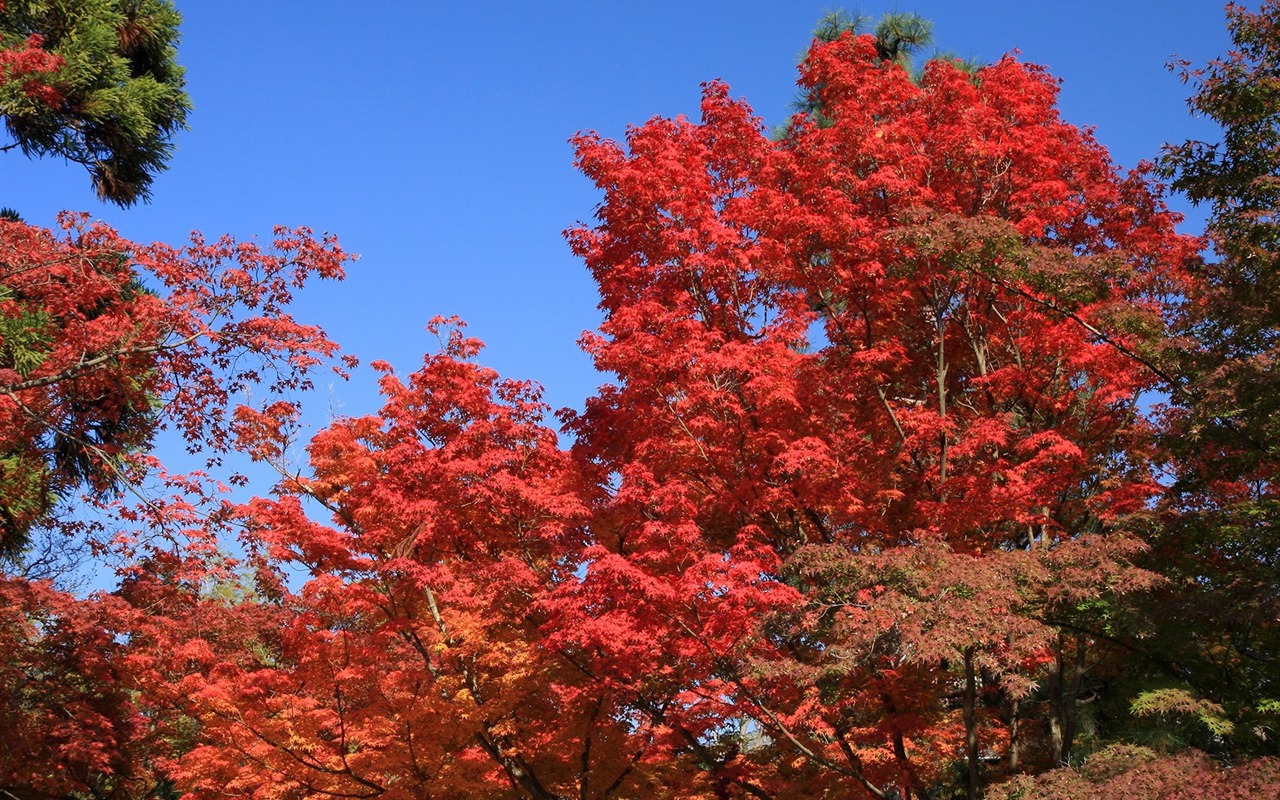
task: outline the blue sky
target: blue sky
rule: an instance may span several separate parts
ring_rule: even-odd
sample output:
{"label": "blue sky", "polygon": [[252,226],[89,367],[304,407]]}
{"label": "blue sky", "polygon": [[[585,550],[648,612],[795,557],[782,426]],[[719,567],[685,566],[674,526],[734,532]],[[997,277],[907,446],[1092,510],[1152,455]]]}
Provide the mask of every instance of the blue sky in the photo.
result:
{"label": "blue sky", "polygon": [[[336,232],[346,248],[362,255],[345,283],[307,289],[296,308],[299,318],[317,323],[365,362],[383,358],[408,373],[434,343],[422,327],[435,314],[458,314],[489,347],[481,359],[509,376],[539,380],[552,407],[579,407],[601,381],[575,343],[581,333],[598,323],[594,285],[562,240],[563,229],[590,218],[599,197],[573,168],[568,136],[586,128],[619,139],[628,125],[659,115],[696,114],[700,82],[721,77],[771,125],[784,121],[794,94],[795,63],[829,2],[378,2],[177,1],[185,19],[180,51],[195,109],[168,171],[157,180],[151,205],[125,210],[96,203],[83,170],[54,161],[28,162],[16,153],[0,155],[0,204],[17,208],[30,223],[50,224],[59,208],[85,210],[135,239],[179,242],[194,228],[209,234],[267,235],[275,223]],[[1215,135],[1211,127],[1188,118],[1185,88],[1163,65],[1174,55],[1199,63],[1225,51],[1228,43],[1220,2],[1184,0],[921,2],[861,7],[873,16],[888,10],[912,10],[934,20],[937,46],[986,62],[1017,48],[1023,60],[1044,64],[1063,81],[1061,105],[1067,121],[1090,127],[1123,167],[1154,156],[1163,142]],[[315,405],[344,414],[371,413],[378,405],[369,372],[360,370],[350,383],[323,387]]]}

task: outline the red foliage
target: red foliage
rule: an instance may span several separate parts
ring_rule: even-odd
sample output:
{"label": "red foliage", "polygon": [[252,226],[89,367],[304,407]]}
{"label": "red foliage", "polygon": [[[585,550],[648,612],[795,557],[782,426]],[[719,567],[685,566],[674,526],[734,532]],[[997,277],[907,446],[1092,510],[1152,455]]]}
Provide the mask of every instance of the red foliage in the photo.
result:
{"label": "red foliage", "polygon": [[[174,425],[192,446],[222,450],[231,446],[231,409],[239,392],[251,386],[265,386],[268,399],[308,385],[309,374],[337,350],[317,327],[297,324],[286,311],[293,290],[309,277],[340,278],[346,256],[332,238],[318,239],[305,230],[278,230],[270,247],[224,238],[210,244],[196,235],[185,248],[132,243],[79,215],[64,215],[59,233],[17,222],[0,220],[0,548],[9,557],[22,550],[32,526],[63,523],[74,529],[79,517],[47,518],[59,496],[84,488],[107,508],[125,485],[139,491],[156,461],[146,453],[159,427]],[[164,777],[154,770],[170,747],[185,743],[181,718],[154,715],[164,684],[155,677],[151,646],[176,647],[196,629],[171,627],[163,640],[143,632],[148,615],[186,617],[152,599],[132,605],[102,594],[79,599],[43,584],[8,575],[0,577],[0,697],[0,730],[7,745],[0,764],[0,785],[6,794],[23,797],[135,797],[148,796]],[[182,523],[199,531],[195,550],[217,550],[216,534],[201,530],[189,501],[169,502],[147,497],[141,513],[122,511],[118,521],[147,528]],[[182,576],[192,593],[212,576],[198,551]],[[127,536],[117,528],[107,530],[111,546],[125,547]]]}
{"label": "red foliage", "polygon": [[125,240],[105,226],[71,214],[62,216],[60,234],[19,222],[0,221],[0,315],[5,340],[0,343],[0,432],[5,488],[0,545],[20,535],[48,510],[40,492],[63,493],[84,484],[99,492],[132,480],[159,425],[174,425],[191,446],[224,450],[231,444],[229,415],[236,396],[250,385],[265,385],[268,397],[308,386],[310,372],[338,349],[318,327],[296,323],[286,310],[294,290],[310,277],[340,279],[346,256],[333,238],[316,239],[309,230],[278,229],[270,247],[224,238],[210,243],[194,234],[190,246],[142,245]]}
{"label": "red foliage", "polygon": [[43,50],[44,38],[36,33],[24,40],[22,50],[0,50],[0,84],[20,84],[22,94],[29,99],[51,108],[57,107],[62,101],[62,93],[57,87],[45,82],[45,77],[54,75],[66,63],[62,56]]}
{"label": "red foliage", "polygon": [[[968,727],[987,757],[1007,750],[1016,703],[1038,681],[1061,682],[1059,619],[1078,604],[1142,586],[1150,577],[1126,564],[1136,544],[1122,529],[1156,491],[1147,462],[1149,433],[1135,403],[1156,378],[1144,358],[1161,326],[1162,302],[1183,284],[1183,264],[1196,252],[1141,175],[1120,177],[1091,137],[1057,118],[1054,83],[1044,72],[1007,58],[971,77],[944,62],[932,62],[917,85],[900,68],[877,61],[872,39],[847,37],[813,49],[801,73],[830,125],[798,117],[780,143],[768,142],[748,109],[717,83],[706,87],[702,122],[655,120],[628,133],[627,149],[590,134],[577,138],[579,164],[605,193],[598,227],[575,229],[570,239],[599,282],[607,321],[586,343],[598,366],[618,377],[569,424],[601,490],[591,528],[598,541],[584,579],[561,588],[556,644],[573,648],[634,693],[633,708],[695,740],[745,718],[780,752],[870,791],[924,792],[962,752]],[[735,758],[699,760],[745,786],[772,780],[763,757],[745,779]],[[980,674],[984,709],[962,711],[962,666]]]}
{"label": "red foliage", "polygon": [[[973,76],[935,61],[917,85],[897,65],[881,62],[867,36],[814,46],[801,75],[830,125],[799,116],[778,142],[721,83],[705,87],[702,122],[656,119],[629,132],[625,146],[589,134],[576,137],[579,167],[605,192],[597,223],[568,234],[599,284],[606,321],[583,344],[614,381],[565,422],[575,444],[561,449],[534,384],[504,379],[472,362],[480,347],[449,320],[432,321],[444,347],[405,380],[378,363],[385,404],[377,415],[338,420],[311,440],[306,474],[285,473],[276,493],[229,511],[244,525],[255,584],[234,602],[213,595],[182,565],[155,557],[120,593],[139,614],[129,618],[141,696],[159,719],[190,720],[192,733],[169,730],[163,768],[191,797],[713,797],[926,796],[942,787],[1056,765],[1069,758],[1087,667],[1103,672],[1110,651],[1078,618],[1153,580],[1130,563],[1155,485],[1139,395],[1156,382],[1151,355],[1196,243],[1173,232],[1174,219],[1142,174],[1120,176],[1096,141],[1058,119],[1052,79],[1008,57]],[[334,244],[282,233],[276,254],[227,241],[180,250],[135,247],[73,222],[69,240],[37,234],[7,262],[86,273],[53,281],[32,307],[60,309],[75,340],[8,384],[36,419],[59,419],[61,388],[83,380],[131,380],[120,408],[160,395],[189,437],[279,464],[296,409],[286,402],[226,414],[230,393],[262,376],[241,353],[286,365],[273,388],[293,388],[333,345],[284,315],[289,289],[309,273],[335,274],[343,257]],[[122,281],[136,267],[166,282],[162,295],[128,294]],[[38,426],[13,441],[38,441]],[[289,570],[309,576],[291,589]]]}
{"label": "red foliage", "polygon": [[1082,767],[1059,769],[1038,777],[1022,776],[991,788],[988,800],[1087,800],[1100,797],[1122,797],[1130,800],[1251,800],[1280,796],[1280,758],[1262,758],[1228,767],[1217,764],[1202,753],[1190,751],[1173,754],[1160,754],[1142,747],[1116,746],[1103,751],[1088,759]]}
{"label": "red foliage", "polygon": [[[465,361],[479,346],[452,328],[443,353],[428,358],[422,369],[403,382],[380,364],[386,404],[379,415],[341,421],[314,438],[309,448],[312,476],[285,483],[283,497],[249,503],[242,511],[268,561],[304,565],[313,576],[296,595],[263,572],[265,592],[274,597],[250,662],[219,659],[217,644],[201,650],[199,671],[175,661],[184,708],[203,725],[202,744],[185,756],[173,774],[198,797],[233,790],[265,796],[323,795],[417,797],[436,792],[464,794],[505,779],[531,795],[564,779],[564,757],[583,735],[595,744],[580,754],[587,761],[619,748],[621,723],[601,714],[601,697],[579,689],[584,680],[565,659],[538,646],[539,597],[572,574],[582,547],[581,508],[566,453],[557,448],[555,434],[536,422],[545,410],[533,385],[506,380]],[[330,525],[309,520],[300,500],[314,498],[333,515]],[[271,421],[245,419],[246,431],[271,436]]]}
{"label": "red foliage", "polygon": [[147,763],[152,731],[134,697],[138,687],[131,672],[128,648],[119,638],[123,605],[103,595],[82,601],[41,583],[0,577],[0,697],[0,731],[4,732],[5,746],[0,753],[0,786],[23,797],[63,797],[81,793],[106,798],[143,796],[156,783]]}

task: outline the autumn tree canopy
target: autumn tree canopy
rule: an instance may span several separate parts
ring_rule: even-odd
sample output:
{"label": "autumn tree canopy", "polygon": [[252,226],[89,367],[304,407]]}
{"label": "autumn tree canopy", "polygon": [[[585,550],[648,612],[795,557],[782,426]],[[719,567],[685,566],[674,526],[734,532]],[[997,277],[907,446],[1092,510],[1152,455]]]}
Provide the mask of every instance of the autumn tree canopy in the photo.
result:
{"label": "autumn tree canopy", "polygon": [[[1241,50],[1200,74],[1195,104],[1224,123],[1225,144],[1174,147],[1158,169],[1214,208],[1207,256],[1201,239],[1177,232],[1152,166],[1122,172],[1090,133],[1060,119],[1055,78],[1012,55],[977,69],[942,56],[913,71],[902,56],[928,33],[900,14],[867,33],[842,22],[815,39],[799,69],[802,109],[774,133],[721,81],[704,85],[699,120],[654,118],[616,142],[588,132],[573,137],[577,166],[602,192],[595,219],[566,233],[598,285],[603,323],[581,341],[606,381],[580,411],[552,417],[537,385],[481,366],[482,345],[453,317],[429,323],[441,346],[408,375],[374,361],[384,405],[374,413],[332,419],[297,455],[298,389],[338,354],[334,342],[288,315],[292,292],[311,278],[339,278],[347,257],[332,238],[279,228],[271,245],[197,238],[183,248],[138,245],[74,215],[56,233],[16,221],[0,223],[1,540],[16,553],[32,524],[62,521],[53,498],[84,491],[112,521],[87,535],[119,567],[116,590],[83,599],[13,572],[0,577],[0,724],[24,743],[0,755],[0,790],[14,797],[495,798],[928,798],[1130,796],[1271,796],[1277,790],[1273,528],[1270,417],[1247,374],[1269,374],[1269,322],[1240,318],[1235,300],[1262,286],[1274,255],[1268,157],[1274,101],[1252,88],[1275,66],[1275,2],[1230,14]],[[243,453],[275,471],[276,484],[222,492],[215,474],[165,475],[150,449],[159,424],[178,426],[192,446]],[[173,495],[150,491],[146,476],[162,475]],[[239,402],[244,386],[259,387],[257,405]]]}

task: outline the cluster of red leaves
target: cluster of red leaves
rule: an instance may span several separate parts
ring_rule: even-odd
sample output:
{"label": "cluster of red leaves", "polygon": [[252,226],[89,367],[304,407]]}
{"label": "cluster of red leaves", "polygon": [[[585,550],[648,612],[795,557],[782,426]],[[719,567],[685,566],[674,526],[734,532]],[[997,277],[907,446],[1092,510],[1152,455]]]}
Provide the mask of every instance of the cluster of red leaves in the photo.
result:
{"label": "cluster of red leaves", "polygon": [[55,75],[66,63],[61,56],[44,50],[44,38],[36,33],[23,40],[23,48],[0,50],[0,86],[9,85],[18,88],[27,99],[51,108],[57,107],[62,101],[62,93],[57,87],[45,81],[47,77]]}
{"label": "cluster of red leaves", "polygon": [[[613,381],[564,422],[575,443],[561,448],[535,384],[504,379],[473,362],[481,346],[450,319],[432,321],[443,347],[406,379],[377,362],[385,404],[378,414],[336,421],[311,440],[305,473],[284,465],[297,408],[286,400],[230,410],[232,396],[249,383],[296,389],[334,345],[284,313],[292,289],[308,276],[337,277],[344,257],[334,242],[281,230],[272,249],[229,241],[143,248],[70,218],[63,238],[15,224],[4,229],[4,316],[50,327],[37,365],[0,372],[0,412],[15,433],[4,445],[56,466],[46,430],[106,463],[149,441],[150,429],[109,441],[79,422],[83,397],[128,411],[158,400],[191,442],[239,449],[284,471],[273,495],[222,511],[242,527],[252,581],[218,592],[184,560],[156,553],[120,587],[114,629],[127,632],[132,706],[117,696],[103,718],[121,732],[101,750],[76,755],[103,775],[148,719],[152,762],[192,798],[448,797],[918,797],[1068,760],[1085,681],[1108,670],[1113,652],[1080,619],[1153,581],[1132,563],[1154,493],[1151,432],[1139,406],[1169,304],[1184,294],[1197,241],[1181,236],[1144,174],[1120,175],[1092,137],[1058,119],[1052,78],[1009,57],[972,75],[936,60],[915,83],[866,36],[814,45],[800,77],[822,114],[797,118],[777,142],[721,83],[706,86],[701,122],[657,119],[629,131],[625,145],[587,134],[575,139],[579,166],[605,194],[596,223],[568,233],[599,284],[605,321],[583,344]],[[56,630],[27,624],[14,647],[56,644]],[[159,280],[155,295],[132,287],[138,272]],[[80,608],[49,594],[44,602],[70,618]]]}
{"label": "cluster of red leaves", "polygon": [[[1151,576],[1130,564],[1139,544],[1126,531],[1157,491],[1148,462],[1151,436],[1136,404],[1155,377],[1142,363],[1197,243],[1174,233],[1174,221],[1142,174],[1120,176],[1090,136],[1058,120],[1052,79],[1008,58],[971,76],[935,61],[917,85],[899,67],[879,62],[871,39],[849,37],[813,49],[801,75],[830,124],[800,117],[777,143],[720,83],[707,86],[701,122],[656,119],[629,132],[625,147],[590,134],[577,137],[578,165],[605,192],[597,225],[569,233],[599,284],[606,321],[584,344],[614,381],[566,421],[576,444],[560,450],[533,385],[504,380],[471,362],[479,344],[449,328],[441,351],[404,382],[380,364],[386,405],[378,415],[339,421],[311,441],[309,471],[240,510],[256,550],[258,601],[227,616],[263,615],[258,622],[167,649],[175,702],[200,726],[200,741],[172,769],[196,798],[231,790],[259,797],[380,796],[512,797],[714,796],[926,795],[964,761],[1041,768],[1067,757],[1084,655],[1106,657],[1096,639],[1062,632],[1080,609],[1150,584]],[[240,413],[242,446],[266,461],[281,457],[290,408]],[[312,577],[293,592],[277,568],[304,567]],[[327,523],[307,514],[308,501],[327,509]]]}
{"label": "cluster of red leaves", "polygon": [[1101,797],[1121,797],[1136,800],[1252,800],[1280,795],[1280,759],[1262,758],[1227,768],[1215,763],[1201,753],[1160,754],[1143,747],[1115,746],[1090,757],[1080,768],[1063,768],[1038,777],[1022,776],[993,787],[987,796],[992,800],[1082,800]]}
{"label": "cluster of red leaves", "polygon": [[[186,248],[131,243],[101,224],[90,225],[84,216],[64,215],[59,233],[18,222],[0,220],[0,312],[6,337],[0,344],[0,449],[5,455],[6,485],[14,492],[27,490],[22,475],[40,475],[44,485],[59,493],[86,485],[98,493],[132,480],[159,425],[174,425],[190,445],[224,451],[231,443],[231,411],[237,395],[250,385],[265,385],[268,397],[309,386],[309,373],[338,349],[318,327],[297,323],[287,311],[294,290],[310,277],[340,279],[347,256],[332,238],[317,239],[310,231],[278,229],[270,247],[224,238],[210,243],[195,235]],[[46,504],[5,497],[6,525],[0,537],[14,536],[46,511]]]}
{"label": "cluster of red leaves", "polygon": [[134,700],[138,685],[132,675],[126,646],[115,638],[129,609],[108,596],[84,601],[40,583],[0,577],[0,697],[0,731],[4,732],[5,746],[0,755],[0,785],[33,797],[64,797],[83,793],[103,797],[141,796],[155,783],[145,764],[153,730]]}

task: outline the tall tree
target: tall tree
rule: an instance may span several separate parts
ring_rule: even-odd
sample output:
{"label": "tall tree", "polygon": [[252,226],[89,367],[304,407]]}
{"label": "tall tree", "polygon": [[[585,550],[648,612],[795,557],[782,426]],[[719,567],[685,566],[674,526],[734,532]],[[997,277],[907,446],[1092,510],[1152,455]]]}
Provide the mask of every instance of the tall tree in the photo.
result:
{"label": "tall tree", "polygon": [[[283,785],[302,796],[454,793],[464,796],[605,797],[645,791],[683,797],[929,796],[950,786],[975,798],[992,776],[1067,762],[1082,730],[1079,709],[1115,656],[1091,624],[1114,598],[1151,582],[1130,560],[1139,545],[1131,531],[1157,489],[1150,462],[1152,434],[1137,399],[1156,380],[1142,356],[1197,244],[1179,234],[1144,175],[1121,176],[1091,137],[1057,118],[1054,81],[1041,70],[1005,58],[976,76],[937,60],[915,81],[874,36],[843,35],[812,47],[801,80],[822,105],[824,125],[802,113],[777,143],[721,83],[706,86],[701,123],[658,119],[630,131],[625,147],[589,134],[576,139],[579,167],[605,191],[597,225],[572,230],[570,240],[598,280],[606,321],[586,343],[600,369],[617,377],[568,422],[576,444],[565,454],[539,424],[536,396],[466,362],[476,345],[456,335],[406,383],[386,376],[380,416],[340,422],[312,442],[310,473],[287,478],[278,499],[245,508],[270,562],[304,564],[314,577],[298,594],[272,588],[289,621],[253,665],[213,649],[180,683],[207,736],[175,772],[198,795]],[[279,456],[271,438],[288,417],[244,416],[262,458]],[[303,500],[316,498],[333,517],[323,525],[302,514]]]}
{"label": "tall tree", "polygon": [[0,4],[0,115],[12,140],[3,150],[18,149],[32,156],[56,156],[87,167],[99,197],[124,207],[148,198],[155,175],[165,168],[173,149],[172,137],[183,128],[191,103],[184,89],[183,69],[175,62],[180,16],[169,0],[6,0]]}
{"label": "tall tree", "polygon": [[[685,752],[723,780],[760,796],[787,795],[800,779],[815,793],[860,787],[875,796],[925,796],[952,780],[951,765],[962,765],[970,796],[982,788],[984,754],[999,752],[1000,769],[1042,767],[1067,760],[1078,732],[1078,701],[1091,692],[1088,672],[1111,654],[1100,639],[1079,633],[1081,610],[1150,580],[1126,559],[1138,545],[1126,531],[1156,490],[1149,464],[1150,431],[1138,412],[1137,397],[1155,378],[1138,360],[1193,251],[1142,175],[1120,176],[1095,141],[1056,116],[1054,82],[1042,71],[1007,58],[971,76],[948,62],[932,61],[918,83],[870,36],[844,36],[812,48],[801,75],[827,120],[802,115],[776,147],[761,139],[756,120],[718,84],[707,87],[702,124],[657,120],[629,133],[626,147],[591,136],[578,139],[579,163],[605,193],[597,227],[573,231],[572,242],[599,280],[607,321],[588,345],[600,369],[619,377],[572,422],[579,454],[593,464],[604,492],[593,528],[604,547],[579,586],[579,608],[608,609],[612,621],[601,631],[569,609],[563,612],[582,650],[610,665],[594,671],[631,676],[632,708],[686,737]],[[738,747],[715,752],[709,745],[734,727],[747,732]],[[640,665],[671,664],[656,682]],[[787,778],[770,766],[781,760],[797,770]],[[609,637],[620,626],[644,635]]]}
{"label": "tall tree", "polygon": [[[777,141],[721,82],[704,87],[701,121],[653,119],[617,143],[589,133],[575,138],[578,165],[605,195],[595,221],[567,233],[598,283],[605,320],[583,343],[612,382],[564,421],[575,442],[565,450],[548,427],[537,387],[476,365],[480,345],[450,320],[432,321],[443,346],[405,379],[378,363],[385,404],[378,414],[337,420],[311,440],[302,470],[286,460],[298,410],[287,402],[204,415],[253,372],[222,374],[242,350],[309,369],[330,345],[281,315],[290,261],[324,276],[342,262],[335,244],[285,233],[280,257],[232,243],[176,251],[125,245],[104,231],[32,238],[44,268],[86,261],[105,273],[111,252],[172,283],[163,301],[110,282],[104,309],[68,297],[58,307],[86,331],[121,303],[178,304],[168,327],[148,328],[142,313],[108,327],[156,357],[129,369],[190,414],[191,435],[239,448],[281,470],[273,495],[221,510],[244,530],[248,577],[228,595],[228,572],[155,549],[126,578],[106,620],[84,622],[67,598],[0,584],[23,608],[6,640],[26,659],[0,679],[27,689],[32,674],[127,675],[130,692],[67,691],[20,704],[11,718],[53,741],[63,731],[83,744],[85,725],[54,727],[46,707],[64,701],[158,767],[112,784],[101,749],[80,747],[96,781],[31,784],[30,773],[8,778],[16,795],[145,785],[162,772],[192,797],[580,798],[980,797],[992,781],[1013,778],[1000,792],[1044,797],[1167,786],[1179,767],[1196,775],[1204,789],[1275,786],[1274,759],[1221,771],[1198,755],[1099,746],[1126,735],[1200,725],[1222,746],[1234,733],[1231,709],[1181,685],[1133,688],[1123,671],[1162,655],[1134,635],[1143,596],[1184,604],[1262,581],[1271,565],[1220,535],[1166,572],[1164,582],[1141,562],[1197,528],[1163,521],[1242,514],[1240,472],[1217,486],[1185,455],[1178,497],[1208,499],[1160,509],[1159,441],[1141,398],[1163,380],[1177,387],[1175,422],[1196,421],[1208,392],[1192,347],[1175,381],[1164,330],[1183,309],[1213,309],[1218,285],[1194,267],[1200,241],[1179,234],[1146,172],[1120,173],[1093,137],[1059,119],[1053,78],[1008,56],[974,74],[939,59],[912,77],[881,38],[847,31],[814,43],[801,69],[801,86],[822,114],[799,113]],[[11,367],[11,396],[45,368],[54,386],[130,350],[110,337],[61,362],[44,351],[49,334],[13,338],[39,354],[27,376]],[[66,619],[66,636],[124,643],[101,662],[69,660],[33,618]],[[215,328],[201,315],[222,293],[256,313],[242,326]],[[26,309],[17,271],[13,329],[43,331],[39,314],[59,293]],[[1202,626],[1185,652],[1251,654]],[[1242,451],[1248,437],[1219,414],[1223,453]],[[1161,670],[1203,677],[1208,658],[1183,666],[1166,657]],[[147,509],[154,523],[187,519],[176,505]]]}
{"label": "tall tree", "polygon": [[1155,541],[1153,560],[1171,581],[1158,601],[1164,613],[1157,614],[1163,659],[1186,691],[1224,707],[1235,724],[1227,740],[1198,725],[1180,733],[1208,747],[1277,753],[1271,731],[1280,721],[1280,498],[1280,242],[1280,2],[1264,0],[1254,12],[1234,3],[1226,8],[1233,46],[1229,53],[1200,69],[1177,65],[1196,91],[1188,103],[1193,112],[1221,126],[1219,142],[1191,141],[1167,148],[1161,165],[1175,187],[1208,210],[1208,249],[1180,319],[1179,382],[1174,387],[1167,423],[1168,464],[1176,480],[1167,500],[1168,521]]}

